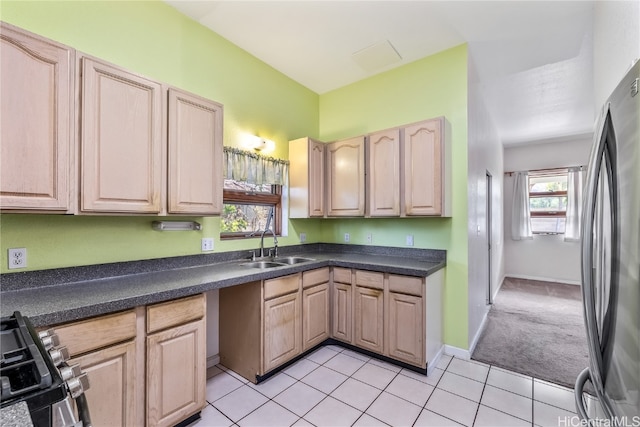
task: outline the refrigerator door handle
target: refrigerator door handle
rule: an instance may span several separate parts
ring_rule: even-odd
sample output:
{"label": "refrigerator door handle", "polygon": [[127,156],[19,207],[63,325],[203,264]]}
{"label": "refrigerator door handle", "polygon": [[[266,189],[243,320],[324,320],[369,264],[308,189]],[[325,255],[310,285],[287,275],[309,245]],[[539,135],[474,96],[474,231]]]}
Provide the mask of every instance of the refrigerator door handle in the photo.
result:
{"label": "refrigerator door handle", "polygon": [[576,408],[581,419],[588,422],[588,425],[592,425],[589,418],[583,397],[584,387],[587,380],[591,381],[590,373],[590,369],[586,368],[579,374],[576,380],[574,397],[575,397]]}
{"label": "refrigerator door handle", "polygon": [[607,135],[610,124],[610,105],[606,104],[602,117],[603,117],[596,135],[597,139],[590,159],[586,190],[584,194],[582,224],[582,281],[583,305],[588,346],[590,358],[595,365],[589,376],[596,389],[603,389],[603,380],[601,374],[603,370],[603,363],[596,314],[596,301],[594,285],[593,258],[594,245],[593,234],[595,220],[596,200],[599,176],[602,168],[602,161],[605,155]]}

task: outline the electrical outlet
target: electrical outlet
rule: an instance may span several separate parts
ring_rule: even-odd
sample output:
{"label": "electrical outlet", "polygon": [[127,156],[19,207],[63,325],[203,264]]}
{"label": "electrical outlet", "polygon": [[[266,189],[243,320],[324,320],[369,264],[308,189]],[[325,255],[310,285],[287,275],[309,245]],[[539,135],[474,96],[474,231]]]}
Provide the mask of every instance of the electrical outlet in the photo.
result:
{"label": "electrical outlet", "polygon": [[211,251],[213,251],[214,247],[214,239],[212,238],[202,238],[201,241],[201,248],[202,252]]}
{"label": "electrical outlet", "polygon": [[372,244],[373,242],[372,233],[367,233],[367,242],[368,244]]}
{"label": "electrical outlet", "polygon": [[8,250],[8,268],[12,269],[27,268],[27,248],[13,248]]}
{"label": "electrical outlet", "polygon": [[407,235],[406,238],[406,246],[413,246],[414,244],[414,236],[412,235]]}
{"label": "electrical outlet", "polygon": [[306,233],[302,232],[299,235],[299,239],[301,243],[305,243],[306,241]]}
{"label": "electrical outlet", "polygon": [[347,243],[351,242],[350,241],[350,233],[345,233],[344,236],[344,241]]}

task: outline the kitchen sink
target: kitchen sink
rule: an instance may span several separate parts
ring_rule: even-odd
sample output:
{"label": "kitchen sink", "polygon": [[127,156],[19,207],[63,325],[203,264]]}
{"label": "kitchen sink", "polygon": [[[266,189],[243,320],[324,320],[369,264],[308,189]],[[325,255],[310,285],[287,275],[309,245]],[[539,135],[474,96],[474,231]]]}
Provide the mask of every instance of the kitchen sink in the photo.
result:
{"label": "kitchen sink", "polygon": [[314,261],[314,259],[310,258],[301,257],[293,256],[289,256],[285,257],[279,257],[274,259],[274,261],[279,263],[291,265],[310,261]]}
{"label": "kitchen sink", "polygon": [[263,269],[279,267],[286,265],[285,263],[282,263],[270,261],[252,261],[254,262],[250,262],[239,264],[246,267]]}
{"label": "kitchen sink", "polygon": [[288,265],[293,265],[305,262],[314,261],[315,259],[303,257],[295,256],[287,256],[285,257],[267,258],[263,258],[258,260],[241,263],[240,265],[246,267],[253,268],[266,269],[285,266]]}

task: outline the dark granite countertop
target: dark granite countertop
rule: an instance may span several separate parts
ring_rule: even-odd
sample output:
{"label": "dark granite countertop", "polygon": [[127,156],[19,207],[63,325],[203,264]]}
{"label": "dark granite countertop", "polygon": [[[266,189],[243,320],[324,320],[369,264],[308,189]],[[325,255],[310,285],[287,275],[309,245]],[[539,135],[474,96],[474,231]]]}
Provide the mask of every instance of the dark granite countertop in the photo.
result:
{"label": "dark granite countertop", "polygon": [[328,244],[313,244],[282,247],[280,256],[298,255],[314,259],[300,264],[264,269],[251,268],[240,265],[247,262],[248,251],[231,252],[162,259],[7,274],[1,278],[0,315],[7,316],[18,310],[37,326],[52,325],[150,304],[244,283],[277,277],[326,266],[335,266],[426,277],[444,267],[446,263],[446,251],[420,249]]}

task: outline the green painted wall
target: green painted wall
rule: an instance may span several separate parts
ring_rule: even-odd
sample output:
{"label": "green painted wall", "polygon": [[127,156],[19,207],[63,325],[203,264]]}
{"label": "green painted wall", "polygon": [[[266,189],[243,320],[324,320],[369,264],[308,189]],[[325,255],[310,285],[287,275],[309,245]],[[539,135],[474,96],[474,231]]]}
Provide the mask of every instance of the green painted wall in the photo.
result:
{"label": "green painted wall", "polygon": [[[466,205],[467,125],[467,46],[460,46],[320,96],[305,88],[160,1],[7,1],[0,2],[0,19],[163,82],[171,84],[223,103],[225,108],[224,131],[225,145],[240,146],[243,134],[259,135],[275,141],[278,146],[273,156],[287,158],[287,140],[309,135],[328,141],[444,115],[449,123],[453,153],[453,218],[381,219],[289,220],[289,237],[279,239],[282,245],[297,244],[299,232],[306,232],[308,242],[342,242],[345,231],[351,233],[351,242],[365,244],[367,232],[373,233],[373,244],[403,247],[406,234],[414,235],[415,247],[446,249],[448,253],[445,298],[445,343],[467,349],[467,209]],[[201,232],[154,232],[150,224],[156,217],[119,217],[3,214],[0,218],[0,272],[7,273],[7,248],[27,246],[29,270],[195,254],[199,254],[201,237],[215,237],[215,251],[250,249],[256,248],[257,241],[219,241],[219,218],[192,218],[204,224]]]}
{"label": "green painted wall", "polygon": [[[276,149],[271,155],[284,158],[288,156],[288,140],[305,136],[317,137],[319,126],[319,96],[162,2],[155,1],[4,1],[0,2],[0,19],[152,78],[224,103],[224,145],[241,146],[242,134],[258,135],[276,142]],[[219,241],[219,218],[192,218],[204,224],[202,232],[157,232],[150,229],[154,217],[112,217],[4,214],[0,219],[0,272],[7,272],[7,248],[26,247],[28,251],[28,270],[196,254],[200,253],[200,238],[215,237],[215,251],[255,248],[257,241]],[[310,223],[305,227],[309,243],[321,239],[321,225]],[[289,237],[280,239],[281,245],[297,244],[296,223],[289,225]]]}
{"label": "green painted wall", "polygon": [[320,139],[327,142],[443,115],[448,121],[448,137],[452,146],[452,218],[352,219],[340,219],[325,221],[322,241],[344,243],[344,233],[350,233],[352,244],[366,244],[366,234],[372,233],[373,244],[398,247],[404,247],[406,234],[414,235],[414,247],[447,250],[446,283],[444,297],[444,334],[446,343],[461,348],[467,348],[468,322],[467,286],[468,282],[467,189],[467,45],[462,45],[336,90],[320,96]]}

